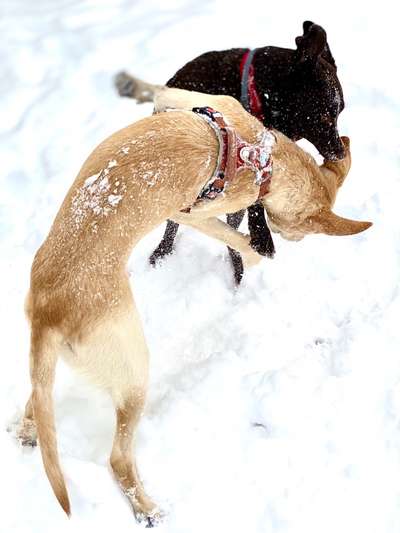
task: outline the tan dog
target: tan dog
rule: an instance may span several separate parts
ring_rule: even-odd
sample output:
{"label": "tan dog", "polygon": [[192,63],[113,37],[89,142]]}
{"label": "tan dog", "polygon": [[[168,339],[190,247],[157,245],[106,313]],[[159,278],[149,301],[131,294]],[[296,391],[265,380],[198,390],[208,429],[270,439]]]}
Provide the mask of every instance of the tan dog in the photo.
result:
{"label": "tan dog", "polygon": [[[148,379],[148,352],[125,267],[132,249],[140,239],[168,218],[191,225],[231,246],[240,252],[249,266],[262,259],[249,247],[249,238],[234,230],[215,217],[228,212],[235,212],[254,203],[259,193],[252,170],[242,170],[220,198],[195,203],[199,193],[214,172],[219,148],[215,132],[202,118],[187,110],[157,114],[139,121],[117,132],[98,146],[85,162],[62,205],[46,240],[35,256],[26,307],[32,330],[30,355],[32,390],[20,431],[21,441],[34,443],[36,425],[45,470],[58,500],[66,513],[70,513],[69,500],[57,453],[52,394],[56,363],[59,355],[111,395],[116,407],[117,426],[110,461],[115,477],[132,504],[136,517],[152,525],[159,517],[157,508],[143,490],[132,454],[132,442],[135,429],[144,406]],[[299,238],[308,233],[320,232],[338,235],[357,233],[369,227],[370,223],[349,221],[335,216],[330,211],[336,192],[351,165],[348,144],[346,160],[318,167],[312,158],[284,136],[275,131],[277,141],[273,149],[274,173],[269,193],[264,201],[274,228],[288,238]],[[245,141],[255,143],[264,131],[263,126],[230,97],[215,97],[171,89],[160,91],[155,104],[159,110],[169,107],[191,108],[195,105],[210,105],[219,110]],[[180,211],[194,205],[190,213]]]}

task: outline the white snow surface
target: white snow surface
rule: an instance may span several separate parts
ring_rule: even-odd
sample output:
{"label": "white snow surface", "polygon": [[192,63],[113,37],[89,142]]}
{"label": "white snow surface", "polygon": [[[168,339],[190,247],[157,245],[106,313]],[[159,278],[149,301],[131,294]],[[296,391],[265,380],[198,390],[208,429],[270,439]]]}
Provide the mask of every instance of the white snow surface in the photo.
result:
{"label": "white snow surface", "polygon": [[344,89],[346,106],[339,123],[341,132],[352,137],[353,166],[335,205],[337,214],[375,222],[371,230],[353,237],[312,236],[299,243],[288,243],[275,236],[277,255],[247,272],[241,288],[235,291],[224,246],[188,229],[181,229],[174,254],[154,270],[147,260],[163,232],[161,227],[144,239],[134,251],[128,266],[151,353],[151,382],[147,405],[137,434],[137,459],[144,486],[167,514],[159,532],[178,533],[339,533],[398,533],[400,529],[400,356],[399,344],[400,194],[400,118],[397,17],[391,2],[259,2],[248,0],[244,3],[185,0],[139,2],[124,0],[1,0],[0,86],[1,102],[0,290],[1,348],[0,398],[1,533],[110,532],[122,533],[142,530],[111,476],[107,462],[114,430],[114,413],[110,399],[81,380],[60,362],[54,394],[60,455],[72,505],[73,515],[69,521],[56,503],[43,469],[39,449],[23,450],[12,434],[29,393],[29,331],[22,311],[33,255],[47,234],[60,203],[87,155],[103,138],[132,121],[152,113],[150,104],[140,106],[115,94],[111,77],[122,68],[152,82],[164,82],[184,63],[204,51],[234,47],[272,45],[292,47],[305,19],[324,25]]}

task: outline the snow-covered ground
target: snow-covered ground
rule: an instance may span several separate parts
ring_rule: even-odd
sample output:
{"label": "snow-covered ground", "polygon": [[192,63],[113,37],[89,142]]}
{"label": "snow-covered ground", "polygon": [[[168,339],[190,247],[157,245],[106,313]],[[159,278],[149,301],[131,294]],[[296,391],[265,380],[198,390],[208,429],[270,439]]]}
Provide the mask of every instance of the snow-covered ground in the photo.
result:
{"label": "snow-covered ground", "polygon": [[154,83],[164,81],[188,60],[205,50],[271,44],[293,47],[303,20],[312,19],[326,28],[348,104],[340,119],[340,130],[352,138],[353,167],[336,203],[337,214],[375,222],[372,228],[359,236],[338,238],[317,236],[292,244],[275,237],[277,256],[247,272],[241,288],[236,292],[223,246],[188,229],[181,230],[175,255],[154,271],[146,260],[161,236],[162,227],[142,241],[133,254],[129,266],[151,353],[151,385],[147,408],[140,425],[137,446],[138,463],[147,491],[168,514],[160,532],[177,533],[339,533],[398,533],[400,529],[400,297],[399,292],[400,254],[400,116],[398,56],[398,20],[392,2],[261,2],[248,0],[244,3],[185,0],[135,2],[128,0],[1,0],[0,88],[1,102],[0,286],[1,354],[0,391],[0,530],[5,533],[108,532],[122,533],[140,530],[107,467],[115,420],[111,401],[59,364],[55,392],[59,449],[72,502],[73,516],[69,521],[57,504],[44,473],[38,449],[22,450],[11,434],[29,393],[28,364],[29,332],[22,312],[33,254],[46,235],[56,211],[86,155],[104,137],[128,123],[151,112],[151,105],[139,106],[115,96],[111,77],[122,67]]}

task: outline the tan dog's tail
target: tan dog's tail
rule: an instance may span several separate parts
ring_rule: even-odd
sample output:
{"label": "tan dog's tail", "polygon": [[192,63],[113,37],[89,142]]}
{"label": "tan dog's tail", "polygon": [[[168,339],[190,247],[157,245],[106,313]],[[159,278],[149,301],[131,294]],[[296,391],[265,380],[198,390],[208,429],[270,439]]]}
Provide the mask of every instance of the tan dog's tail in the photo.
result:
{"label": "tan dog's tail", "polygon": [[54,381],[57,356],[57,345],[53,333],[49,330],[45,333],[37,333],[33,322],[31,344],[31,358],[32,400],[33,408],[42,458],[45,470],[56,497],[66,514],[70,516],[70,503],[64,479],[59,462],[57,447],[52,391]]}
{"label": "tan dog's tail", "polygon": [[164,86],[148,83],[125,72],[120,72],[115,76],[114,81],[115,86],[120,96],[127,97],[135,99],[139,103],[152,102],[154,98],[155,93]]}

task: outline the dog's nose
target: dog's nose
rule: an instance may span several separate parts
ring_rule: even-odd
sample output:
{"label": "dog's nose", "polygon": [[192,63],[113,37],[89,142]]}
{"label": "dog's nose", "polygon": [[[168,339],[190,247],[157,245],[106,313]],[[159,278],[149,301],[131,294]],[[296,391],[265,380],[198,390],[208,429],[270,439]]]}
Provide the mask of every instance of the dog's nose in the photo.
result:
{"label": "dog's nose", "polygon": [[325,159],[331,160],[334,161],[344,159],[345,155],[346,155],[346,151],[339,137],[338,139],[333,142],[329,143],[326,150],[321,151],[321,153]]}
{"label": "dog's nose", "polygon": [[332,151],[329,157],[326,158],[329,159],[333,161],[344,159],[346,153],[343,147],[344,146],[340,146],[336,151]]}

